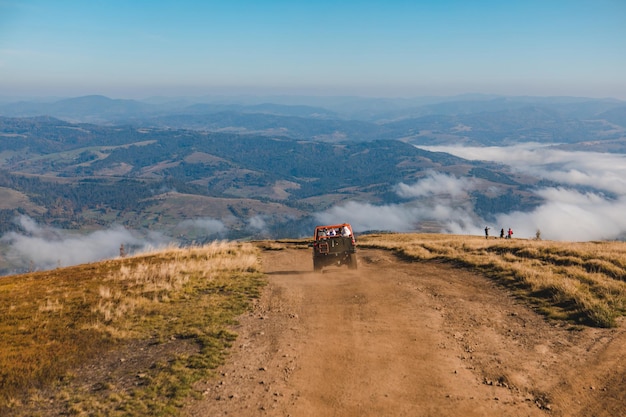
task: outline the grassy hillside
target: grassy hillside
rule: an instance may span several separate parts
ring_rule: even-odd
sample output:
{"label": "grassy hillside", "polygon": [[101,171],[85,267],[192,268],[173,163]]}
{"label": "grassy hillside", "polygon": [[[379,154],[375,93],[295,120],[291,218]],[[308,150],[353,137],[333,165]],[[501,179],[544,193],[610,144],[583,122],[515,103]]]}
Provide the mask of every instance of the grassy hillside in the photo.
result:
{"label": "grassy hillside", "polygon": [[[194,382],[209,376],[223,360],[236,335],[230,330],[238,317],[251,307],[265,281],[260,269],[259,248],[278,251],[288,245],[309,251],[302,240],[265,242],[257,245],[225,242],[183,249],[175,248],[102,262],[48,271],[0,278],[0,416],[70,415],[83,416],[176,416],[184,399],[198,394],[192,389]],[[358,237],[359,246],[395,251],[400,257],[399,262],[447,262],[482,274],[508,289],[516,297],[552,319],[579,326],[614,327],[626,312],[626,242],[569,243],[534,240],[484,238],[473,236],[426,234],[371,234]]]}
{"label": "grassy hillside", "polygon": [[510,289],[519,297],[532,305],[549,317],[597,327],[613,327],[617,325],[617,320],[626,313],[626,242],[594,242],[570,243],[534,240],[483,238],[472,236],[425,234],[383,234],[365,236],[358,241],[361,246],[393,250],[404,258],[414,261],[435,260],[449,262],[464,268],[474,269]]}
{"label": "grassy hillside", "polygon": [[227,329],[258,294],[263,282],[258,266],[258,251],[249,244],[215,243],[207,246],[168,250],[120,259],[44,272],[0,278],[0,415],[30,416],[43,415],[153,415],[174,415],[180,402],[190,394],[192,384],[220,363],[235,335]]}

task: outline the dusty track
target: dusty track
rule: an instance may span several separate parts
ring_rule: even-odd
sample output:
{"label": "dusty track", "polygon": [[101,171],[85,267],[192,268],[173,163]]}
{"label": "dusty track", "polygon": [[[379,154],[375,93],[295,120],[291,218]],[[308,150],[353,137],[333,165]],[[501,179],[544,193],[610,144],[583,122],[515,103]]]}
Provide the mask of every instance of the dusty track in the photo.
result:
{"label": "dusty track", "polygon": [[228,362],[220,370],[221,376],[200,386],[204,398],[186,409],[189,416],[485,416],[626,416],[626,334],[623,329],[578,329],[562,323],[550,323],[484,277],[443,264],[402,262],[385,251],[363,250],[359,251],[359,270],[327,267],[322,274],[313,274],[310,254],[308,250],[287,249],[262,253],[269,284],[251,315],[242,318],[236,329],[239,335]]}

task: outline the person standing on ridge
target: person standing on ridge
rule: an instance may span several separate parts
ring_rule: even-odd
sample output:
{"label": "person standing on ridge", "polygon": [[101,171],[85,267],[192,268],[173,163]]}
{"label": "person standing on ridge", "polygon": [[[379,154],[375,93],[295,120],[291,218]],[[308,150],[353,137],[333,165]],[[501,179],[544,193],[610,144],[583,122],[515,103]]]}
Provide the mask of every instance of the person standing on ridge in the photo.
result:
{"label": "person standing on ridge", "polygon": [[484,230],[485,230],[485,236],[487,240],[489,236],[489,229],[490,229],[487,225]]}

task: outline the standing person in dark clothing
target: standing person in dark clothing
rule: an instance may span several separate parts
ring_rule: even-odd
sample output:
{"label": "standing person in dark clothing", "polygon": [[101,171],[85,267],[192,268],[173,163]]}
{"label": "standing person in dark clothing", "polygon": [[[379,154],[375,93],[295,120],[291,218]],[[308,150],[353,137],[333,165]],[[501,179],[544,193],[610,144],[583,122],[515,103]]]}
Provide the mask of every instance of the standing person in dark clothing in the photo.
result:
{"label": "standing person in dark clothing", "polygon": [[500,234],[500,238],[504,238],[505,236],[505,232],[503,228],[502,227]]}
{"label": "standing person in dark clothing", "polygon": [[490,229],[487,225],[484,230],[485,230],[485,236],[487,240],[489,236],[489,229]]}

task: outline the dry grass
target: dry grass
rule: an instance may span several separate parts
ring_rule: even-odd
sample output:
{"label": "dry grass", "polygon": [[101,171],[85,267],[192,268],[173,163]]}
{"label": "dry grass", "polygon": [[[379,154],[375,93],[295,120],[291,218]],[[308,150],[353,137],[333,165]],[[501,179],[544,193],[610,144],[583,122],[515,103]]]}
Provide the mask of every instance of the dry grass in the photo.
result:
{"label": "dry grass", "polygon": [[517,295],[528,300],[542,312],[551,317],[599,327],[612,327],[616,325],[616,319],[626,313],[626,242],[601,242],[567,243],[536,240],[504,239],[488,239],[471,236],[425,234],[379,234],[359,237],[359,246],[389,249],[408,259],[415,260],[439,260],[453,263],[465,268],[475,269],[514,290]]}
{"label": "dry grass", "polygon": [[[183,399],[190,395],[193,382],[206,375],[223,360],[225,350],[236,336],[228,329],[258,294],[264,281],[259,269],[258,249],[249,244],[220,242],[201,247],[173,248],[121,259],[43,272],[0,278],[0,415],[107,415],[174,415]],[[98,358],[135,346],[160,348],[166,345],[169,350],[168,356],[158,357],[135,370],[142,383],[125,384],[124,379],[94,374],[96,390],[79,384],[81,369]]]}
{"label": "dry grass", "polygon": [[[250,244],[220,242],[201,247],[173,248],[121,259],[43,272],[0,278],[0,416],[70,415],[81,416],[143,416],[176,415],[182,402],[193,393],[192,386],[223,361],[226,350],[236,336],[229,329],[257,296],[264,280],[259,270],[259,250]],[[383,234],[358,237],[360,246],[389,249],[412,261],[439,260],[475,270],[506,286],[550,317],[610,328],[626,311],[626,244],[619,242],[570,243],[541,241],[485,239],[477,237],[425,234]],[[118,366],[126,356],[134,357],[132,376],[121,374],[128,365]],[[103,370],[85,376],[85,370],[96,368],[101,361]],[[278,251],[284,242],[262,246]],[[306,248],[306,241],[295,241],[299,245]],[[124,352],[125,356],[116,357],[116,352]]]}

